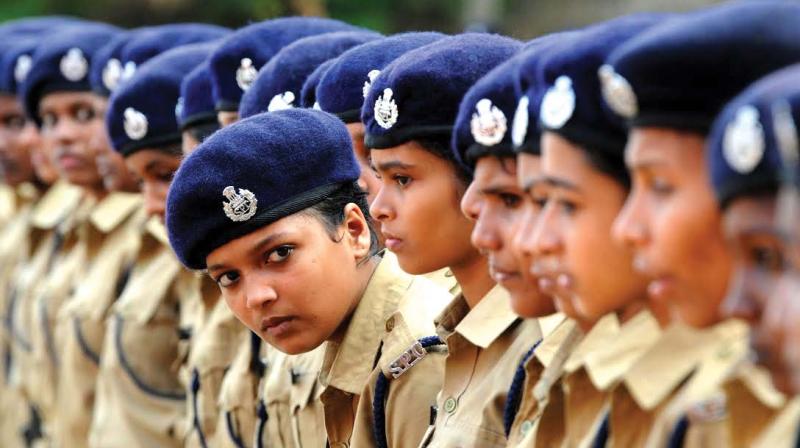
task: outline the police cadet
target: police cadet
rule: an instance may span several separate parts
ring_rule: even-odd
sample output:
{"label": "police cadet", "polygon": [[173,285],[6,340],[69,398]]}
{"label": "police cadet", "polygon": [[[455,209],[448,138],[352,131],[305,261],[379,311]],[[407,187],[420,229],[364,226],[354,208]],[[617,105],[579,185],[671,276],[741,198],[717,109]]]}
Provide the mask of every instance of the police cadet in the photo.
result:
{"label": "police cadet", "polygon": [[[523,217],[521,204],[523,192],[517,185],[517,164],[511,137],[511,120],[516,109],[517,68],[531,47],[540,45],[547,37],[527,44],[519,54],[495,68],[473,85],[462,99],[453,134],[453,146],[457,158],[474,173],[474,178],[461,201],[462,212],[476,222],[471,237],[474,246],[487,256],[490,272],[497,283],[508,291],[512,309],[520,316],[531,318],[550,316],[540,321],[543,336],[551,345],[550,333],[564,321],[564,314],[555,314],[553,298],[540,292],[537,282],[533,280],[527,266],[523,267],[513,248],[512,240]],[[516,446],[523,435],[532,429],[532,421],[528,420],[531,410],[525,398],[531,395],[528,390],[538,379],[544,363],[537,356],[537,350],[543,340],[529,341],[530,348],[517,368],[509,388],[503,413],[503,424],[510,446]]]}
{"label": "police cadet", "polygon": [[[419,315],[427,308],[449,301],[450,295],[424,279],[402,273],[392,253],[379,251],[362,191],[357,184],[359,170],[345,126],[334,116],[314,110],[292,109],[256,115],[216,132],[186,160],[177,174],[169,196],[167,224],[172,245],[188,268],[205,269],[219,284],[226,301],[242,321],[268,343],[288,354],[306,353],[327,342],[321,376],[325,423],[330,446],[348,446],[351,436],[359,432],[362,395],[374,385],[367,381],[377,364],[384,365],[384,354],[400,357],[410,347],[396,348],[382,344],[386,317],[406,308]],[[390,411],[401,403],[389,396],[385,406]],[[312,166],[301,162],[311,157],[317,162]],[[209,173],[201,178],[191,173]],[[418,349],[413,355],[424,356]]]}
{"label": "police cadet", "polygon": [[182,131],[182,151],[184,155],[188,155],[201,143],[220,128],[216,115],[211,88],[211,76],[209,64],[205,61],[185,76],[181,84],[181,95],[176,110],[180,127]]}
{"label": "police cadet", "polygon": [[30,361],[23,374],[29,398],[42,416],[44,436],[52,441],[56,414],[56,394],[60,374],[57,370],[63,342],[55,333],[57,319],[63,305],[85,271],[87,243],[80,235],[81,229],[95,205],[106,193],[95,162],[95,150],[90,143],[98,132],[102,132],[102,119],[95,115],[95,99],[88,81],[89,64],[93,54],[118,29],[104,24],[85,24],[60,32],[38,46],[32,57],[31,65],[20,91],[27,113],[39,126],[43,143],[47,148],[61,178],[70,184],[70,193],[56,200],[61,213],[42,218],[52,220],[41,227],[55,228],[53,241],[44,253],[35,282],[19,286],[22,296],[19,307],[25,309],[30,321],[23,323],[30,332]]}
{"label": "police cadet", "polygon": [[[796,313],[789,312],[781,302],[797,290],[783,280],[797,278],[797,219],[798,142],[795,120],[800,89],[797,83],[798,65],[773,73],[755,83],[729,103],[714,123],[708,142],[708,166],[715,193],[723,213],[723,228],[734,257],[734,274],[723,308],[727,315],[747,321],[751,326],[751,348],[757,356],[757,362],[768,369],[774,385],[789,396],[794,395],[797,389],[793,382],[793,368],[783,349],[795,342],[785,336],[781,324],[790,320],[776,317],[785,314],[795,319]],[[800,418],[800,403],[796,400],[784,408],[781,416],[773,419],[761,435],[753,442],[753,446],[795,446]]]}
{"label": "police cadet", "polygon": [[183,46],[165,52],[143,64],[132,78],[121,84],[112,94],[106,119],[106,126],[114,149],[125,157],[128,167],[141,179],[145,210],[152,217],[147,222],[140,249],[125,287],[112,308],[100,362],[96,402],[89,441],[91,446],[178,446],[182,444],[188,422],[184,422],[186,390],[179,375],[180,364],[185,360],[181,351],[188,341],[186,331],[187,310],[195,310],[201,300],[197,295],[197,276],[182,270],[169,247],[162,223],[166,190],[181,157],[181,134],[177,124],[175,109],[183,76],[206,59],[214,44],[209,43]]}
{"label": "police cadet", "polygon": [[[723,316],[718,308],[726,292],[731,269],[731,257],[720,228],[721,215],[705,168],[704,145],[711,122],[723,104],[754,80],[799,58],[795,26],[800,10],[796,4],[782,2],[732,3],[687,15],[648,30],[614,51],[599,71],[606,103],[631,126],[625,155],[634,185],[614,228],[615,237],[635,250],[634,266],[649,278],[648,293],[652,301],[665,303],[679,323],[667,329],[661,338],[625,373],[612,398],[612,428],[614,419],[625,422],[612,430],[611,441],[621,445],[680,443],[691,446],[700,443],[747,445],[773,411],[742,387],[726,403],[720,387],[728,371],[745,357],[741,347],[747,335],[737,322],[718,324]],[[692,330],[681,324],[710,328],[704,331]]]}
{"label": "police cadet", "polygon": [[473,225],[461,211],[459,203],[472,175],[457,160],[449,144],[461,97],[476,80],[520,50],[521,43],[500,36],[466,34],[445,38],[408,52],[385,67],[372,82],[362,110],[362,120],[366,128],[365,142],[371,153],[373,164],[381,180],[381,187],[371,207],[372,214],[381,224],[387,247],[396,253],[404,270],[416,275],[450,267],[463,292],[437,317],[437,332],[447,344],[449,352],[445,366],[443,389],[438,395],[423,445],[471,444],[494,446],[506,444],[502,416],[506,392],[520,358],[541,335],[537,322],[521,322],[512,311],[507,295],[490,277],[486,259],[469,242]]}
{"label": "police cadet", "polygon": [[[257,418],[255,447],[279,442],[284,446],[324,446],[326,438],[323,409],[319,396],[324,389],[317,379],[324,360],[324,346],[306,353],[289,356],[274,350],[259,391],[259,400],[265,411]],[[343,31],[305,37],[297,40],[282,49],[260,69],[254,82],[242,97],[239,112],[240,118],[246,118],[261,112],[271,112],[299,106],[301,90],[306,79],[320,64],[337,56],[347,49],[379,38],[380,34],[364,31]]]}
{"label": "police cadet", "polygon": [[336,20],[320,18],[290,17],[264,21],[243,27],[224,40],[216,51],[209,58],[212,80],[212,90],[220,124],[224,127],[238,120],[239,103],[244,92],[248,90],[257,76],[258,70],[274,56],[283,47],[300,38],[323,33],[341,31],[357,31],[362,29]]}

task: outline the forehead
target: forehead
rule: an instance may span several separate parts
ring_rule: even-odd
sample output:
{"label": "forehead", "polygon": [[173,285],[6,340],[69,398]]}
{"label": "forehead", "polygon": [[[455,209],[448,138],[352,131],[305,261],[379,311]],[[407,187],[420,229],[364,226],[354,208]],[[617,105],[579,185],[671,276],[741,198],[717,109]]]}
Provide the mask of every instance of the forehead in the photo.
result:
{"label": "forehead", "polygon": [[490,155],[480,158],[476,163],[474,172],[473,183],[480,185],[490,185],[488,184],[515,182],[517,171],[517,162],[515,157],[507,157],[499,158]]}
{"label": "forehead", "polygon": [[625,152],[626,163],[633,168],[638,168],[644,165],[678,165],[688,162],[695,162],[704,160],[704,153],[705,137],[699,134],[675,129],[648,127],[631,129]]}
{"label": "forehead", "polygon": [[377,169],[381,169],[383,163],[398,162],[416,167],[430,167],[432,163],[443,160],[425,149],[423,149],[418,143],[411,141],[391,148],[383,149],[371,149],[370,156],[374,163]]}
{"label": "forehead", "polygon": [[162,166],[164,165],[177,167],[181,161],[181,157],[176,155],[169,154],[163,151],[156,149],[143,149],[133,153],[125,158],[126,163],[133,169],[139,171],[145,171],[148,167],[155,166]]}
{"label": "forehead", "polygon": [[94,105],[96,100],[96,95],[90,92],[78,92],[59,91],[55,92],[49,93],[42,98],[40,102],[40,110],[57,111],[61,109],[67,109],[77,105]]}
{"label": "forehead", "polygon": [[732,201],[725,210],[723,214],[723,227],[726,234],[730,237],[743,236],[743,234],[750,234],[760,232],[778,232],[776,216],[777,201],[774,195],[766,195],[746,196],[738,198]]}
{"label": "forehead", "polygon": [[549,177],[554,177],[579,180],[584,177],[586,173],[590,168],[587,157],[584,151],[564,138],[550,132],[544,132],[542,139],[542,153],[541,170],[543,174]]}

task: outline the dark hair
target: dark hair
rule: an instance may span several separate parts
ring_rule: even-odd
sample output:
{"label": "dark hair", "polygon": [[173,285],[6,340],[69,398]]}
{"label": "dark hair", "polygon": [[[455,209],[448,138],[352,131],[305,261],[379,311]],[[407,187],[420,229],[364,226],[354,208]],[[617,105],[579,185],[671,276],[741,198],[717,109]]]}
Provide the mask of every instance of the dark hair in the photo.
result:
{"label": "dark hair", "polygon": [[424,149],[434,155],[448,162],[454,169],[459,180],[463,182],[466,187],[472,182],[472,173],[468,172],[456,159],[450,145],[450,140],[449,136],[443,136],[441,137],[431,137],[416,139],[415,141]]}
{"label": "dark hair", "polygon": [[313,215],[322,221],[331,238],[335,241],[340,241],[340,237],[337,233],[339,227],[343,222],[345,217],[344,213],[344,209],[347,204],[354,203],[359,207],[366,218],[370,234],[370,254],[374,255],[382,249],[379,245],[377,234],[373,226],[373,221],[369,213],[369,206],[367,202],[367,193],[359,186],[357,182],[348,182],[342,184],[324,199],[316,204],[307,208],[304,212]]}
{"label": "dark hair", "polygon": [[189,133],[192,137],[200,143],[204,141],[218,130],[220,129],[219,123],[215,121],[211,122],[201,123],[186,128],[185,131]]}
{"label": "dark hair", "polygon": [[600,150],[594,150],[584,149],[583,151],[588,161],[593,168],[610,177],[622,185],[625,189],[629,190],[631,185],[630,175],[625,165],[624,158],[621,154],[613,154]]}

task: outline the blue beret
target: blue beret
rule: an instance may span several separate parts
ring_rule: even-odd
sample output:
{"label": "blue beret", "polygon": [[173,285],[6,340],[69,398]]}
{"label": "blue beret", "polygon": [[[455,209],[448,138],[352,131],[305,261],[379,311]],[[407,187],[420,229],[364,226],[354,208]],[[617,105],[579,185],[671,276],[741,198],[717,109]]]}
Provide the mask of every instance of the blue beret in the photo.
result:
{"label": "blue beret", "polygon": [[9,95],[17,95],[19,84],[25,80],[30,70],[32,63],[32,55],[41,39],[35,37],[14,35],[14,39],[6,39],[0,40],[0,92]]}
{"label": "blue beret", "polygon": [[120,59],[122,50],[135,33],[135,29],[130,31],[120,32],[96,52],[91,64],[89,76],[89,80],[93,91],[99,95],[108,97],[117,86],[121,78],[123,69]]}
{"label": "blue beret", "polygon": [[353,154],[350,136],[344,124],[336,117],[320,111],[298,108],[256,115],[224,128],[207,139],[182,163],[173,180],[167,199],[166,222],[170,243],[181,262],[191,269],[205,269],[207,255],[224,244],[318,203],[343,184],[356,181],[360,175],[359,166]]}
{"label": "blue beret", "polygon": [[[723,110],[714,123],[707,142],[707,157],[712,183],[719,203],[724,207],[737,197],[777,189],[783,180],[787,167],[782,154],[794,153],[793,157],[797,157],[798,145],[797,123],[800,123],[800,64],[788,67],[759,80],[731,101]],[[796,173],[792,175],[795,181],[799,177]],[[796,171],[797,165],[792,167]]]}
{"label": "blue beret", "polygon": [[319,104],[317,104],[316,95],[316,88],[325,73],[336,61],[340,56],[328,60],[318,66],[306,79],[302,87],[300,97],[300,106],[306,108],[315,108],[320,110]]}
{"label": "blue beret", "polygon": [[121,50],[120,59],[123,69],[122,81],[130,79],[138,66],[167,50],[190,44],[207,42],[221,39],[231,33],[229,29],[215,25],[191,23],[184,23],[180,24],[171,24],[145,28],[134,34]]}
{"label": "blue beret", "polygon": [[368,148],[379,149],[394,147],[414,139],[435,136],[450,138],[461,98],[472,84],[494,67],[508,59],[521,48],[522,44],[515,40],[497,35],[472,33],[444,38],[406,53],[387,65],[373,81],[363,105],[361,115],[365,128],[365,143]]}
{"label": "blue beret", "polygon": [[546,56],[551,53],[562,51],[563,42],[568,41],[581,33],[583,30],[573,30],[545,35],[528,42],[520,54],[516,56],[519,60],[514,81],[514,88],[517,103],[510,128],[511,132],[510,138],[515,151],[536,155],[540,155],[540,138],[541,134],[538,124],[538,119],[541,101],[548,87],[542,76],[541,65]]}
{"label": "blue beret", "polygon": [[606,161],[607,168],[616,176],[627,183],[629,179],[624,162],[624,151],[627,141],[627,127],[621,118],[606,108],[602,96],[598,70],[612,51],[630,39],[664,20],[668,16],[652,14],[637,14],[616,19],[593,26],[559,44],[557,51],[552,51],[544,56],[539,67],[543,81],[548,87],[540,104],[539,122],[542,129],[558,134],[587,151]]}
{"label": "blue beret", "polygon": [[48,93],[59,91],[90,91],[89,72],[91,61],[95,53],[116,34],[121,31],[117,28],[109,25],[96,23],[85,23],[78,26],[66,26],[61,30],[47,36],[45,40],[38,45],[33,55],[30,69],[19,91],[28,116],[39,124],[38,110],[40,98]]}
{"label": "blue beret", "polygon": [[628,119],[633,127],[652,126],[675,128],[706,135],[715,116],[725,103],[751,83],[771,72],[800,60],[800,4],[794,2],[772,1],[730,3],[673,19],[653,28],[631,40],[614,51],[599,72],[604,88],[606,103],[618,114]]}
{"label": "blue beret", "polygon": [[381,37],[378,33],[361,31],[348,31],[312,36],[297,40],[283,48],[266,64],[259,71],[257,77],[250,88],[242,96],[239,113],[241,119],[263,112],[279,110],[300,105],[299,98],[303,84],[308,76],[322,63],[336,57],[347,49]]}
{"label": "blue beret", "polygon": [[210,58],[213,91],[217,110],[224,111],[238,111],[240,101],[244,91],[248,89],[257,75],[257,71],[273,57],[282,48],[300,38],[331,32],[344,31],[356,31],[362,29],[336,20],[310,17],[290,17],[269,20],[244,27],[228,36]]}
{"label": "blue beret", "polygon": [[164,52],[144,63],[132,78],[119,86],[112,94],[106,116],[106,127],[115,150],[125,156],[143,148],[158,148],[181,141],[181,134],[177,121],[178,103],[182,78],[205,60],[214,47],[214,43],[198,43],[175,48]]}
{"label": "blue beret", "polygon": [[178,114],[179,124],[182,130],[193,126],[210,123],[217,123],[217,118],[211,88],[210,70],[208,62],[205,61],[189,73],[183,80],[180,87],[179,112]]}
{"label": "blue beret", "polygon": [[314,94],[321,110],[335,114],[346,123],[360,121],[361,110],[370,82],[370,76],[375,77],[384,67],[397,58],[409,51],[434,42],[444,37],[443,34],[431,32],[413,32],[391,36],[371,42],[349,50],[341,55],[319,81]]}

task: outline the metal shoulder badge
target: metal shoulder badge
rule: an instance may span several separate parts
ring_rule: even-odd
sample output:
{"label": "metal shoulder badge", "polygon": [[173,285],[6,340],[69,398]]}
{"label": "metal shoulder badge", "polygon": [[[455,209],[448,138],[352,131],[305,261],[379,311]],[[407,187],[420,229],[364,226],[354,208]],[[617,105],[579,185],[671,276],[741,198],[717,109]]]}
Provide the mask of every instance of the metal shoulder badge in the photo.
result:
{"label": "metal shoulder badge", "polygon": [[631,85],[624,77],[617,73],[612,66],[606,64],[600,67],[598,71],[598,75],[600,79],[603,98],[611,109],[617,114],[625,118],[630,119],[634,117],[638,114],[638,101]]}
{"label": "metal shoulder badge", "polygon": [[238,86],[244,91],[246,91],[251,87],[257,76],[257,69],[254,67],[251,59],[246,57],[241,59],[239,68],[237,69],[235,78]]}
{"label": "metal shoulder badge", "polygon": [[81,49],[77,48],[72,48],[61,58],[59,66],[62,75],[68,80],[74,82],[82,81],[88,73],[89,64]]}
{"label": "metal shoulder badge", "polygon": [[471,134],[476,142],[485,146],[493,146],[501,142],[507,131],[507,120],[505,114],[487,98],[483,98],[477,102],[475,106],[476,112],[472,114],[470,125]]}
{"label": "metal shoulder badge", "polygon": [[375,119],[379,126],[385,129],[390,129],[397,121],[399,113],[398,112],[398,108],[393,98],[393,92],[391,88],[386,88],[376,101],[374,107],[374,113]]}
{"label": "metal shoulder badge", "polygon": [[126,135],[132,140],[140,140],[146,136],[148,129],[148,121],[145,115],[131,107],[127,107],[124,112],[124,121],[123,125]]}
{"label": "metal shoulder badge", "polygon": [[543,98],[540,113],[540,119],[543,124],[550,128],[557,129],[563,127],[569,120],[572,116],[575,110],[576,98],[572,80],[566,76],[559,76],[555,81],[554,85],[548,90]]}
{"label": "metal shoulder badge", "polygon": [[271,99],[267,109],[268,112],[272,112],[282,110],[290,109],[294,108],[295,95],[292,91],[287,91],[281,94],[277,94]]}
{"label": "metal shoulder badge", "polygon": [[223,201],[223,211],[228,218],[235,222],[241,222],[246,221],[253,217],[257,210],[257,200],[254,193],[246,189],[239,188],[237,193],[236,188],[232,186],[226,186],[222,193],[227,201]]}
{"label": "metal shoulder badge", "polygon": [[389,371],[393,379],[396,379],[412,367],[427,355],[427,350],[423,347],[421,342],[417,341],[389,365]]}
{"label": "metal shoulder badge", "polygon": [[737,110],[735,119],[726,126],[723,141],[723,155],[726,162],[732,169],[741,174],[747,174],[754,170],[763,157],[765,149],[764,131],[760,122],[758,109],[750,105],[746,105]]}

